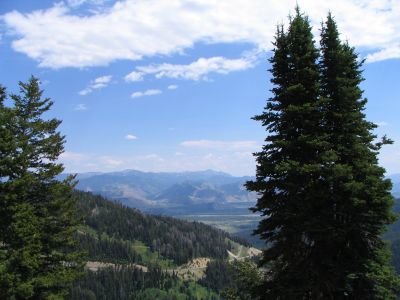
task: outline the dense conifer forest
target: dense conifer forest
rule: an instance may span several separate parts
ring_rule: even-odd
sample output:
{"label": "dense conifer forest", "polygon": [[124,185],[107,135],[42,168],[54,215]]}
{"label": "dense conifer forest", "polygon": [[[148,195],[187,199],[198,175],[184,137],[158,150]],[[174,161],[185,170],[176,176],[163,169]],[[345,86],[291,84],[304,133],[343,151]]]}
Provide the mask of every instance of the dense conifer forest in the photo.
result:
{"label": "dense conifer forest", "polygon": [[[187,262],[191,259],[198,257],[209,257],[217,259],[222,259],[227,258],[227,250],[233,249],[230,240],[238,242],[245,245],[249,245],[244,239],[233,237],[225,232],[199,222],[193,222],[185,221],[164,216],[153,216],[144,214],[139,211],[114,202],[108,201],[103,197],[79,191],[75,191],[75,195],[80,199],[78,205],[84,216],[85,224],[94,230],[100,235],[105,234],[111,239],[98,239],[98,244],[111,244],[112,238],[118,239],[114,247],[121,249],[125,248],[123,241],[140,241],[146,245],[152,252],[157,252],[163,257],[171,260],[175,263],[179,265]],[[88,243],[90,238],[86,238]]]}
{"label": "dense conifer forest", "polygon": [[[170,217],[146,215],[137,210],[108,200],[103,197],[86,192],[74,191],[73,196],[77,199],[77,203],[84,220],[76,235],[78,250],[85,254],[86,261],[98,263],[100,267],[95,270],[85,269],[84,276],[76,282],[71,290],[70,299],[219,299],[219,295],[226,287],[236,285],[230,278],[233,272],[227,261],[229,249],[233,251],[233,243],[250,246],[245,240],[231,236],[225,232],[198,222],[192,222],[176,219]],[[198,257],[205,257],[213,259],[206,268],[204,279],[197,283],[193,281],[183,281],[177,274],[176,267]]]}
{"label": "dense conifer forest", "polygon": [[[232,246],[228,239],[248,245],[244,240],[237,239],[222,231],[200,223],[184,221],[168,217],[146,215],[137,210],[108,200],[101,196],[79,191],[74,191],[81,212],[84,217],[84,224],[79,230],[77,236],[79,250],[84,252],[88,261],[110,263],[109,267],[101,267],[95,271],[86,269],[82,278],[74,283],[69,299],[206,299],[230,299],[236,297],[240,299],[259,299],[257,294],[253,292],[261,287],[262,275],[257,269],[257,261],[244,261],[228,262],[226,253]],[[214,258],[207,265],[203,277],[196,281],[185,281],[173,270],[179,265],[184,263],[193,258],[203,256]],[[398,235],[399,231],[398,226],[392,226],[384,237],[392,241],[393,263],[398,272],[400,251]],[[202,252],[197,252],[181,246],[189,244],[195,246],[199,243],[205,243]],[[170,245],[164,248],[153,248],[155,238]],[[219,247],[224,250],[219,253],[214,251],[207,252],[207,248],[212,248],[213,243],[219,243]],[[166,237],[170,235],[171,231],[183,239],[168,242]],[[159,252],[170,247],[181,251],[179,255],[166,252]],[[134,230],[129,226],[133,226],[142,230]],[[134,266],[146,266],[145,270]]]}
{"label": "dense conifer forest", "polygon": [[117,268],[108,268],[100,270],[96,272],[87,271],[82,279],[75,283],[70,293],[69,299],[74,300],[100,299],[103,300],[122,300],[129,299],[146,300],[161,299],[165,300],[174,299],[184,299],[193,300],[197,299],[212,300],[221,299],[217,294],[193,282],[183,281],[179,279],[176,275],[170,274],[162,270],[158,267],[151,268],[146,272],[131,268],[122,266]]}

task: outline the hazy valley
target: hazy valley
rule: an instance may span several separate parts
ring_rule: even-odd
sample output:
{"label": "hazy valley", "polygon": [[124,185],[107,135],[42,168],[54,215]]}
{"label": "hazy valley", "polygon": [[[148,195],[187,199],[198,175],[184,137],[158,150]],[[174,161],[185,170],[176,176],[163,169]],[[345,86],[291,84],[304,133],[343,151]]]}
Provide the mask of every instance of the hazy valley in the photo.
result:
{"label": "hazy valley", "polygon": [[77,175],[78,182],[77,189],[98,194],[130,207],[137,208],[146,213],[166,215],[189,220],[194,220],[209,224],[233,234],[246,238],[260,247],[262,246],[258,238],[250,235],[260,220],[258,215],[253,213],[248,209],[255,205],[257,194],[246,191],[244,183],[252,178],[248,176],[240,177],[232,176],[226,173],[210,170],[195,172],[167,173],[154,173],[131,170],[126,170],[121,172],[103,173],[83,173]]}
{"label": "hazy valley", "polygon": [[[210,170],[194,172],[156,173],[133,170],[125,170],[119,172],[101,173],[95,172],[77,174],[78,183],[76,188],[83,191],[87,191],[104,196],[106,198],[147,213],[165,215],[188,220],[198,221],[211,225],[235,235],[245,238],[254,245],[260,248],[264,247],[264,243],[256,236],[251,235],[261,219],[259,215],[252,213],[249,209],[256,204],[257,194],[246,191],[244,184],[253,177],[248,176],[236,177],[226,173]],[[400,195],[400,174],[394,174],[388,177],[392,180],[393,186],[392,193],[398,199]],[[391,227],[398,227],[397,223]],[[63,173],[62,178],[67,175]]]}

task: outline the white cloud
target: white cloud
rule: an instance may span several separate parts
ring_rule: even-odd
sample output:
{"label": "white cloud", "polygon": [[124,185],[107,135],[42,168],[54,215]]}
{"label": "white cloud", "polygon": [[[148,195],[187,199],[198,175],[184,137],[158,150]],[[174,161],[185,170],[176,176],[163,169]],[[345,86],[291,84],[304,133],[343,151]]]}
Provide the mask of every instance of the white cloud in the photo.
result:
{"label": "white cloud", "polygon": [[[50,8],[26,13],[15,11],[4,14],[2,18],[9,33],[14,34],[15,38],[12,44],[14,50],[25,54],[38,62],[40,67],[47,67],[51,68],[104,66],[117,60],[139,60],[145,57],[169,55],[182,52],[198,43],[224,43],[247,42],[260,49],[270,50],[276,24],[287,21],[286,17],[298,2],[301,8],[308,13],[316,34],[329,9],[335,16],[344,38],[349,40],[351,44],[367,51],[370,61],[399,57],[400,29],[400,0],[381,0],[371,1],[349,0],[324,1],[316,0],[251,0],[214,1],[210,0],[176,0],[168,1],[126,0],[116,2],[110,8],[87,15],[80,15],[61,1]],[[74,0],[72,4],[79,5],[84,0]]]}
{"label": "white cloud", "polygon": [[107,167],[117,167],[123,164],[123,161],[121,159],[117,159],[111,156],[102,156],[98,159]]}
{"label": "white cloud", "polygon": [[389,125],[389,123],[384,121],[380,121],[382,122],[376,122],[375,124],[379,126],[380,127],[385,127]]}
{"label": "white cloud", "polygon": [[66,151],[62,153],[61,153],[60,157],[59,157],[61,161],[66,162],[80,162],[84,160],[88,159],[88,157],[86,154],[74,152]]}
{"label": "white cloud", "polygon": [[106,87],[110,82],[112,78],[112,76],[110,75],[104,75],[106,76],[102,76],[95,79],[90,82],[87,87],[79,92],[79,95],[84,96],[91,93],[92,91],[96,89],[100,89]]}
{"label": "white cloud", "polygon": [[259,144],[255,141],[229,141],[209,140],[193,140],[189,141],[185,141],[181,143],[181,146],[186,147],[210,149],[236,150],[241,149],[257,149],[258,145]]}
{"label": "white cloud", "polygon": [[72,7],[78,7],[82,5],[83,4],[89,0],[67,0],[67,4]]}
{"label": "white cloud", "polygon": [[137,98],[145,96],[150,96],[157,95],[162,93],[162,91],[157,89],[150,89],[143,92],[140,92],[142,91],[132,93],[131,96],[133,98]]}
{"label": "white cloud", "polygon": [[169,64],[165,63],[157,65],[141,66],[136,68],[142,74],[154,74],[156,78],[161,78],[165,77],[172,78],[176,78],[192,80],[208,80],[207,75],[210,73],[227,74],[234,71],[241,71],[253,67],[256,60],[257,55],[251,55],[251,56],[235,59],[228,59],[224,57],[219,57],[201,58],[189,64]]}
{"label": "white cloud", "polygon": [[118,171],[124,169],[132,169],[155,172],[170,172],[193,171],[212,169],[219,171],[223,171],[235,175],[249,175],[254,174],[255,168],[254,158],[250,155],[246,156],[235,153],[218,153],[207,152],[199,154],[193,154],[178,152],[161,155],[156,153],[132,155],[124,155],[120,156],[110,155],[87,154],[68,152],[68,155],[59,160],[66,166],[66,172],[101,172]]}
{"label": "white cloud", "polygon": [[178,85],[170,85],[166,88],[169,90],[174,90],[178,88]]}
{"label": "white cloud", "polygon": [[389,59],[396,59],[400,58],[400,44],[396,44],[398,45],[391,45],[377,52],[367,55],[366,59],[367,59],[368,62],[374,62]]}
{"label": "white cloud", "polygon": [[86,88],[78,92],[79,95],[84,96],[92,92],[92,90],[88,88]]}
{"label": "white cloud", "polygon": [[94,84],[108,84],[111,80],[112,76],[108,75],[103,76],[99,77],[94,80]]}
{"label": "white cloud", "polygon": [[89,4],[92,5],[97,6],[105,4],[108,0],[67,0],[67,5],[73,8],[76,8],[80,6],[85,4]]}
{"label": "white cloud", "polygon": [[[253,146],[254,142],[248,141],[231,142],[213,141],[219,143],[189,143],[186,147],[199,147],[201,151],[197,153],[193,153],[191,148],[185,148],[185,152],[176,151],[170,154],[159,154],[155,153],[131,155],[123,155],[119,156],[106,154],[101,155],[90,153],[82,153],[67,151],[61,154],[60,160],[65,166],[67,172],[114,171],[125,169],[134,169],[146,171],[160,172],[161,171],[170,172],[191,171],[211,169],[222,171],[235,175],[253,175],[255,172],[255,160],[251,151],[259,150],[259,146]],[[395,144],[382,148],[379,157],[379,161],[382,166],[386,168],[388,174],[399,173],[400,165],[400,147]],[[397,136],[395,140],[400,140]],[[224,148],[220,148],[223,144]]]}
{"label": "white cloud", "polygon": [[134,71],[130,73],[125,76],[124,78],[126,82],[133,82],[142,81],[143,79],[143,73]]}
{"label": "white cloud", "polygon": [[125,137],[125,139],[130,140],[135,140],[138,138],[136,136],[131,134],[127,134]]}
{"label": "white cloud", "polygon": [[76,111],[83,111],[87,110],[87,108],[85,104],[77,104],[74,109]]}

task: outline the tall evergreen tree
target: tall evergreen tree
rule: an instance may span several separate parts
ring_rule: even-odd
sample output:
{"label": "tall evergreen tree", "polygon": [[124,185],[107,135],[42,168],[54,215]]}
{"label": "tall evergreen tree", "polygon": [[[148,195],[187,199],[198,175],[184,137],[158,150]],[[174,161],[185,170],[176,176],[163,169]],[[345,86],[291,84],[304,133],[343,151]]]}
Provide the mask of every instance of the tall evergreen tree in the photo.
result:
{"label": "tall evergreen tree", "polygon": [[247,182],[247,189],[261,194],[254,210],[261,212],[265,217],[260,223],[256,232],[270,244],[263,254],[263,262],[268,264],[268,272],[262,298],[275,299],[304,299],[312,295],[319,275],[315,271],[315,266],[311,255],[316,235],[321,234],[320,221],[317,213],[323,209],[321,202],[323,195],[321,176],[323,162],[327,146],[325,134],[321,130],[322,104],[319,98],[319,71],[317,60],[319,55],[314,43],[308,18],[302,15],[297,7],[295,16],[291,18],[287,33],[280,26],[277,31],[274,52],[271,59],[272,69],[273,96],[267,104],[264,113],[254,118],[262,122],[269,134],[261,152],[256,153],[257,165],[256,181]]}
{"label": "tall evergreen tree", "polygon": [[388,249],[381,239],[381,235],[394,219],[392,211],[393,200],[390,192],[391,186],[390,181],[384,178],[384,169],[378,166],[377,154],[382,145],[391,142],[385,138],[379,143],[373,143],[376,137],[372,132],[376,125],[366,120],[363,112],[367,100],[363,98],[359,85],[363,80],[361,67],[363,62],[359,61],[354,49],[346,43],[341,42],[335,21],[330,13],[321,31],[321,59],[320,63],[321,83],[321,95],[325,100],[324,129],[328,136],[331,154],[331,161],[327,163],[325,176],[327,191],[325,202],[326,206],[324,217],[326,224],[326,235],[319,245],[319,253],[327,271],[334,299],[350,298],[355,299],[395,299],[395,291],[398,280],[389,264]]}
{"label": "tall evergreen tree", "polygon": [[268,273],[261,293],[265,299],[394,299],[398,280],[388,265],[389,256],[385,245],[380,238],[386,226],[394,220],[391,208],[390,182],[384,179],[384,169],[378,166],[377,154],[381,146],[389,141],[385,138],[375,145],[372,131],[376,126],[366,120],[363,111],[366,102],[358,85],[362,82],[361,67],[353,48],[341,42],[333,18],[329,15],[321,34],[321,59],[317,62],[319,55],[314,45],[309,22],[296,7],[296,16],[290,19],[288,31],[278,28],[273,56],[270,60],[272,67],[273,97],[269,100],[263,114],[256,117],[266,128],[269,134],[261,152],[256,153],[257,165],[256,180],[246,183],[249,190],[258,192],[260,196],[254,210],[261,212],[265,218],[261,221],[256,232],[269,243],[269,248],[264,251],[263,263],[267,265]]}
{"label": "tall evergreen tree", "polygon": [[56,119],[45,120],[42,115],[51,108],[53,102],[47,98],[43,99],[37,78],[31,77],[28,83],[20,83],[20,95],[14,94],[10,96],[14,105],[10,107],[1,106],[2,120],[2,130],[8,137],[6,141],[1,143],[1,159],[0,163],[1,177],[1,237],[0,286],[1,294],[8,299],[62,299],[66,292],[68,283],[76,277],[80,266],[79,254],[73,251],[74,243],[73,234],[80,221],[74,199],[71,195],[73,177],[61,182],[55,178],[63,171],[63,165],[56,162],[63,150],[64,138],[57,130],[60,121]]}

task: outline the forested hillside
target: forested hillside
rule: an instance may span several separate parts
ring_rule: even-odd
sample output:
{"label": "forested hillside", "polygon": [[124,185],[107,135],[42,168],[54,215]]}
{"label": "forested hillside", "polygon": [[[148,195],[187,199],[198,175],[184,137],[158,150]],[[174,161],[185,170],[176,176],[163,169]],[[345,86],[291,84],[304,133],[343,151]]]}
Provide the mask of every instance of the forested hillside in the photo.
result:
{"label": "forested hillside", "polygon": [[79,206],[84,215],[86,225],[94,230],[99,234],[105,234],[109,236],[120,240],[137,241],[142,241],[152,252],[158,252],[161,256],[171,259],[177,264],[182,264],[193,258],[200,257],[227,258],[227,251],[232,249],[229,239],[238,241],[246,245],[246,240],[232,237],[225,232],[199,222],[192,222],[180,220],[164,216],[153,216],[144,214],[135,209],[129,208],[121,204],[111,202],[100,196],[95,196],[89,193],[76,191],[76,196],[80,199]]}
{"label": "forested hillside", "polygon": [[[84,277],[75,283],[70,295],[70,299],[219,299],[218,293],[220,289],[213,289],[206,277],[198,283],[190,278],[196,278],[191,269],[180,267],[195,258],[207,258],[213,261],[228,261],[228,252],[235,252],[236,248],[240,245],[241,250],[249,244],[244,240],[233,237],[225,232],[199,222],[191,222],[168,217],[147,215],[135,209],[107,200],[103,197],[86,192],[74,191],[74,195],[78,200],[78,205],[84,219],[84,224],[77,233],[78,245],[79,250],[85,253],[87,261]],[[193,267],[205,272],[207,265]],[[210,265],[211,269],[215,263]]]}
{"label": "forested hillside", "polygon": [[[246,181],[254,178],[249,176],[236,177],[226,173],[210,170],[187,172],[146,172],[135,170],[125,170],[114,172],[94,172],[77,174],[76,178],[78,182],[75,188],[81,191],[89,191],[114,201],[150,214],[159,214],[187,220],[199,221],[226,231],[233,235],[243,237],[257,247],[261,248],[265,245],[257,237],[253,237],[252,233],[261,219],[259,215],[251,213],[249,208],[255,206],[256,194],[247,191],[244,185]],[[61,174],[58,179],[64,179],[68,174]]]}

